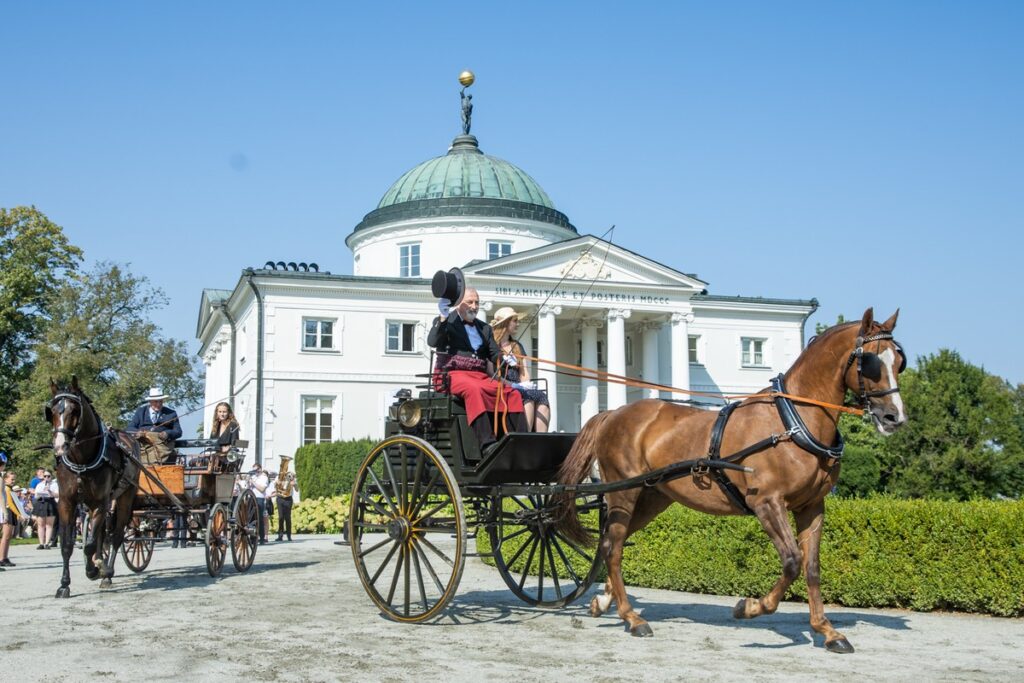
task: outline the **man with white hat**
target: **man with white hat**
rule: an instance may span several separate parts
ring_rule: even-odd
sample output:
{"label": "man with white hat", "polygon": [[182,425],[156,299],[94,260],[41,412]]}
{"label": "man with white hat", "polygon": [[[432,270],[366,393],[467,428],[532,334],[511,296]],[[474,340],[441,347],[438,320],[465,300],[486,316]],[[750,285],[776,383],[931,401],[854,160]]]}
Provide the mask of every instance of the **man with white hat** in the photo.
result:
{"label": "man with white hat", "polygon": [[167,397],[159,387],[151,387],[145,399],[147,403],[139,407],[126,431],[135,433],[142,447],[142,461],[148,465],[174,461],[174,441],[183,436],[176,412],[171,408],[164,406],[163,402]]}

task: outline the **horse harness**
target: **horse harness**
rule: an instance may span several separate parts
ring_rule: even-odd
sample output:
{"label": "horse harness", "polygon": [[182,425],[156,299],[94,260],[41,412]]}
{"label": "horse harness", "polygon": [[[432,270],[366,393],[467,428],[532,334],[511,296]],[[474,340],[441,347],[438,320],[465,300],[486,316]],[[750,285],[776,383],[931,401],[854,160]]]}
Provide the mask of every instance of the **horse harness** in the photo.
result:
{"label": "horse harness", "polygon": [[[785,430],[782,434],[773,434],[729,456],[721,457],[720,449],[728,419],[741,402],[730,403],[720,410],[712,430],[707,458],[712,461],[737,462],[758,451],[774,446],[781,441],[791,440],[802,449],[817,457],[837,461],[842,457],[845,445],[841,433],[837,430],[835,443],[829,446],[818,441],[809,430],[796,409],[792,400],[784,396],[786,389],[783,374],[771,379],[771,393]],[[897,386],[885,390],[867,391],[864,385],[864,377],[876,381],[881,378],[881,361],[877,354],[864,351],[864,345],[872,341],[893,340],[900,357],[900,366],[896,373],[902,372],[906,366],[906,357],[902,348],[889,332],[882,332],[868,337],[858,337],[856,347],[850,354],[844,373],[856,362],[857,366],[859,395],[861,405],[867,408],[871,398],[884,396],[900,392]],[[726,476],[721,468],[711,467],[693,471],[697,474],[710,474],[733,504],[747,514],[753,514],[743,495],[732,481]]]}
{"label": "horse harness", "polygon": [[905,353],[901,345],[895,340],[890,332],[883,331],[867,337],[858,336],[856,340],[856,346],[849,357],[844,371],[844,375],[856,361],[860,406],[867,410],[869,404],[868,398],[880,397],[900,392],[898,387],[892,387],[885,390],[867,391],[864,384],[865,377],[874,381],[881,380],[882,363],[878,355],[864,350],[864,345],[874,341],[889,340],[893,342],[900,357],[900,365],[896,374],[902,373],[905,369],[907,363]]}
{"label": "horse harness", "polygon": [[[111,442],[124,453],[129,454],[129,450],[122,444],[115,431],[104,426],[103,421],[93,409],[98,425],[101,441],[101,448],[92,461],[84,465],[70,461],[64,454],[55,454],[55,467],[62,466],[79,477],[106,464],[112,468],[120,482],[125,469],[123,460],[115,463],[108,453],[108,447]],[[53,412],[63,413],[65,407],[62,402],[70,400],[78,404],[81,413],[84,414],[84,402],[81,397],[75,394],[64,392],[54,396],[44,409],[44,416],[52,424]],[[68,453],[75,444],[81,424],[81,419],[73,431],[64,427],[53,428],[53,434],[63,433],[69,439]]]}

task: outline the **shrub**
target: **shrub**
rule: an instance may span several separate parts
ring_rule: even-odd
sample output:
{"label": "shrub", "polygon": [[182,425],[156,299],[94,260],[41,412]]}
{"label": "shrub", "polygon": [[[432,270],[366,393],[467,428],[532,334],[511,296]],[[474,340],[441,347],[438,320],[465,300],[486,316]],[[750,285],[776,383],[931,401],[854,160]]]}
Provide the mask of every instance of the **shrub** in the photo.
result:
{"label": "shrub", "polygon": [[342,533],[342,529],[348,517],[349,509],[350,493],[335,497],[327,498],[303,499],[293,507],[292,523],[296,533],[312,533],[335,534]]}
{"label": "shrub", "polygon": [[297,448],[294,459],[298,486],[302,496],[310,499],[328,497],[350,493],[354,482],[354,477],[359,465],[376,442],[365,437],[364,439],[307,445]]}

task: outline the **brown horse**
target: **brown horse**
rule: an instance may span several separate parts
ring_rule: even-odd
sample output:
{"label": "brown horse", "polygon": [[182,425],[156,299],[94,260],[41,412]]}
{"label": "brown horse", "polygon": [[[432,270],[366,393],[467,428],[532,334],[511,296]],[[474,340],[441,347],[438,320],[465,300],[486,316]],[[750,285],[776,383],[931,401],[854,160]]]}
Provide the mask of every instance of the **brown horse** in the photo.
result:
{"label": "brown horse", "polygon": [[[842,445],[836,410],[773,396],[746,399],[721,422],[714,412],[653,400],[643,400],[594,417],[585,425],[561,469],[558,481],[567,485],[582,482],[596,457],[603,480],[609,483],[636,476],[672,463],[717,454],[710,443],[715,432],[724,459],[753,445],[755,452],[735,458],[754,471],[723,470],[721,482],[710,471],[650,486],[607,494],[609,515],[598,548],[609,569],[605,591],[590,602],[591,615],[601,616],[614,601],[634,636],[654,635],[648,623],[631,608],[620,573],[624,541],[674,502],[715,515],[755,514],[781,558],[782,575],[765,597],[741,599],[732,612],[740,620],[773,613],[802,568],[807,581],[811,628],[824,636],[826,649],[833,652],[853,652],[851,644],[825,617],[820,590],[819,550],[824,514],[824,498],[838,481]],[[873,320],[873,309],[866,310],[862,321],[835,326],[811,342],[786,374],[776,379],[772,390],[831,404],[842,404],[847,390],[856,392],[879,432],[888,436],[907,421],[896,378],[906,365],[902,349],[891,337],[899,311],[881,325]],[[563,500],[559,529],[568,537],[581,542],[589,540],[567,498]],[[786,512],[793,511],[797,530],[795,537]]]}
{"label": "brown horse", "polygon": [[63,566],[63,576],[55,598],[70,598],[70,580],[69,561],[74,549],[76,532],[76,511],[79,503],[85,504],[89,512],[93,534],[83,544],[86,574],[91,581],[101,577],[100,588],[110,588],[117,553],[123,541],[126,527],[131,518],[139,474],[137,464],[139,446],[136,440],[128,434],[105,429],[90,400],[78,386],[77,378],[73,377],[70,387],[59,387],[50,380],[51,398],[44,412],[53,430],[53,444],[60,495],[58,505]]}

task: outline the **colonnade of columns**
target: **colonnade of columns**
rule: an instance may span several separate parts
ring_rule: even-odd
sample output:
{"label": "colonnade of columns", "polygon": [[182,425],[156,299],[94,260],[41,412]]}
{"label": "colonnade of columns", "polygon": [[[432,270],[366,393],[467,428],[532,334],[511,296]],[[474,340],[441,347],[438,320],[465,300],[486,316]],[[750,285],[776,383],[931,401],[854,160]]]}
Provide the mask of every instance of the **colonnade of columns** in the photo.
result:
{"label": "colonnade of columns", "polygon": [[[688,345],[690,324],[694,318],[691,312],[672,314],[663,320],[646,320],[636,324],[642,333],[643,364],[642,369],[643,378],[657,383],[660,373],[658,346],[658,334],[665,324],[671,325],[671,386],[685,389],[690,387]],[[626,343],[625,324],[632,314],[631,309],[615,308],[606,310],[602,318],[582,318],[577,324],[582,346],[581,365],[587,368],[598,368],[598,343],[599,329],[607,326],[605,351],[607,373],[619,375],[626,375]],[[537,319],[538,357],[554,360],[557,356],[556,333],[556,319],[562,312],[562,306],[541,306]],[[599,412],[599,387],[596,379],[582,379],[580,388],[581,426]],[[546,378],[551,407],[551,426],[558,426],[558,376],[552,366],[540,365],[537,374],[538,378]],[[624,384],[607,383],[607,407],[610,411],[627,403],[627,388]],[[645,397],[658,398],[661,393],[656,389],[644,389]]]}

